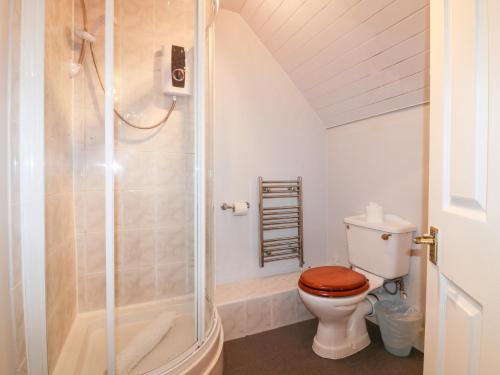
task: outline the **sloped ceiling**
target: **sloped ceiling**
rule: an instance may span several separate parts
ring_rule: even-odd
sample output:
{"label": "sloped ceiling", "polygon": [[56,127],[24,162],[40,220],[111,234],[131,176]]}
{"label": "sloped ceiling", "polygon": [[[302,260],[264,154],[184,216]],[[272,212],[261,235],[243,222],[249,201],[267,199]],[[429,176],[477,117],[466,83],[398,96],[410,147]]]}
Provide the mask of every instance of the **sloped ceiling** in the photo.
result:
{"label": "sloped ceiling", "polygon": [[333,127],[376,115],[423,103],[428,101],[429,21],[429,0],[221,0],[221,7],[240,14],[280,64],[311,104],[327,127]]}

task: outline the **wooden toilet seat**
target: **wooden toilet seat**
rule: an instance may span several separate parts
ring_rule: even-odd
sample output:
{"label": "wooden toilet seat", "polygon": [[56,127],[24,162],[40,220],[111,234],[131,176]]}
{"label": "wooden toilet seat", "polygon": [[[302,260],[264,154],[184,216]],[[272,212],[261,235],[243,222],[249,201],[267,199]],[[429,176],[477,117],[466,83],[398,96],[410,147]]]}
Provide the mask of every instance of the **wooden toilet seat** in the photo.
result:
{"label": "wooden toilet seat", "polygon": [[298,282],[299,288],[310,294],[325,297],[344,297],[357,295],[369,289],[368,279],[363,275],[346,267],[338,266],[324,266],[310,269],[302,273]]}

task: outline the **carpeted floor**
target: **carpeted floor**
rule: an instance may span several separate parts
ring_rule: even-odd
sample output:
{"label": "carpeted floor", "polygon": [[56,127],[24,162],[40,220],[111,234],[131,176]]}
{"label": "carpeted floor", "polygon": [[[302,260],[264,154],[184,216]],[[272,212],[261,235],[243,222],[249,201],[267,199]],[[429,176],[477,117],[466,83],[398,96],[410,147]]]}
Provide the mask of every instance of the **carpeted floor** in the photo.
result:
{"label": "carpeted floor", "polygon": [[423,354],[414,349],[408,358],[398,358],[385,351],[378,327],[372,323],[368,323],[368,329],[372,342],[370,346],[358,353],[345,359],[337,360],[330,360],[321,358],[314,354],[311,347],[317,324],[316,319],[303,322],[224,343],[224,375],[358,375],[421,375],[423,371]]}

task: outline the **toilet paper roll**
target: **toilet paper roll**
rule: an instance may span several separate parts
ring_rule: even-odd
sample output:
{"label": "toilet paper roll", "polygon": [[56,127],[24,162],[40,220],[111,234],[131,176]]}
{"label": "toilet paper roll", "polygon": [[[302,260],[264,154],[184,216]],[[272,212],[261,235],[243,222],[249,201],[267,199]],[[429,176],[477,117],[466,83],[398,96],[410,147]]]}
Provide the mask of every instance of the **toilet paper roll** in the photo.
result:
{"label": "toilet paper roll", "polygon": [[234,204],[233,215],[236,216],[242,216],[247,215],[249,208],[247,202],[235,202]]}
{"label": "toilet paper roll", "polygon": [[365,213],[367,222],[378,223],[380,223],[384,221],[384,216],[383,207],[373,202],[371,202],[366,206],[365,211]]}

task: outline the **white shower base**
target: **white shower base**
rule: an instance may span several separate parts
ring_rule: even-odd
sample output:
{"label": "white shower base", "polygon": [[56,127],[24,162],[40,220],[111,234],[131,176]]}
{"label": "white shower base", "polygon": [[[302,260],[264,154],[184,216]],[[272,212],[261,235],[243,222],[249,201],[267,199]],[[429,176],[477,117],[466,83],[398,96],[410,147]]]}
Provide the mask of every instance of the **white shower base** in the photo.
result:
{"label": "white shower base", "polygon": [[[194,308],[192,297],[139,304],[116,309],[116,350],[118,354],[128,341],[159,314],[166,311],[176,311],[177,315],[172,327],[168,333],[155,349],[143,358],[130,374],[144,374],[166,365],[171,361],[190,349],[195,343],[195,329]],[[106,316],[104,310],[79,314],[76,318],[54,371],[54,375],[100,375],[106,373]],[[193,367],[185,364],[180,363],[172,373],[180,374],[189,373],[178,369]],[[222,354],[222,341],[219,352],[211,350],[210,352],[216,355],[215,361],[207,361],[216,367],[218,357]],[[217,321],[215,327],[219,329],[214,331],[211,335],[223,336]],[[160,371],[154,371],[155,374],[170,374],[170,370]],[[199,369],[201,373],[211,374],[211,370],[206,372]],[[219,344],[216,339],[213,344]]]}

